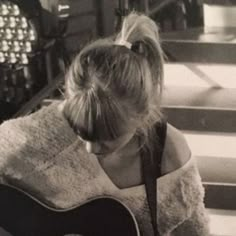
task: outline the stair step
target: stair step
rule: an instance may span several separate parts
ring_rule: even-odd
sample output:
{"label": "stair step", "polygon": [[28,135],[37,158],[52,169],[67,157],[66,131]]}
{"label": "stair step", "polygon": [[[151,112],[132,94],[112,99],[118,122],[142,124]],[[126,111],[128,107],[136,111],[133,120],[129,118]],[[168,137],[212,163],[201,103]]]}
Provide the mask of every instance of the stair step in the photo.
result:
{"label": "stair step", "polygon": [[232,89],[236,89],[236,69],[235,65],[212,64],[196,63],[180,63],[174,62],[176,63],[164,63],[164,83],[165,87],[194,87],[203,88]]}
{"label": "stair step", "polygon": [[163,106],[163,112],[165,116],[169,123],[173,124],[177,128],[183,130],[205,131],[226,132],[231,133],[235,133],[236,131],[235,119],[236,115],[236,110],[226,109],[220,108],[222,109],[217,109],[201,107],[179,106]]}
{"label": "stair step", "polygon": [[236,156],[234,157],[229,158],[223,157],[210,157],[206,156],[202,155],[204,156],[196,156],[196,158],[201,177],[203,181],[213,182],[234,183],[236,184],[236,171],[235,173],[236,165]]}
{"label": "stair step", "polygon": [[236,77],[235,79],[236,70],[235,66],[229,65],[205,65],[197,63],[187,63],[183,64],[177,63],[167,63],[164,67],[164,73],[165,78],[163,95],[163,100],[162,102],[163,106],[180,106],[203,107],[209,108],[232,109],[236,109]]}
{"label": "stair step", "polygon": [[210,232],[211,236],[235,236],[236,228],[236,223],[235,225],[236,219],[236,211],[213,209],[207,209],[210,219]]}
{"label": "stair step", "polygon": [[234,27],[236,26],[235,21],[236,23],[236,7],[235,2],[231,1],[213,0],[210,1],[204,0],[203,9],[204,22],[204,26],[213,27]]}
{"label": "stair step", "polygon": [[200,28],[188,29],[184,31],[178,31],[162,33],[161,35],[162,41],[162,46],[168,57],[170,61],[193,62],[219,63],[235,63],[236,61],[235,55],[236,49],[236,27],[228,27],[230,28],[222,27],[202,27]]}
{"label": "stair step", "polygon": [[199,132],[189,131],[183,131],[183,132],[192,151],[194,155],[199,156],[215,157],[224,158],[232,158],[236,160],[236,133],[229,134],[227,133]]}
{"label": "stair step", "polygon": [[196,158],[200,174],[204,182],[216,182],[229,183],[236,184],[236,175],[235,171],[236,167],[236,134],[220,133],[198,132],[182,131],[189,145],[190,149],[192,153]]}
{"label": "stair step", "polygon": [[213,5],[226,6],[235,5],[234,2],[235,4],[235,0],[228,0],[224,1],[220,0],[202,0],[202,2],[206,4]]}
{"label": "stair step", "polygon": [[236,108],[236,89],[216,89],[212,88],[210,89],[195,87],[186,87],[188,88],[180,87],[169,87],[164,90],[162,105],[167,106],[174,106],[178,107],[179,106],[204,107],[209,109],[213,108],[219,108],[224,110],[229,109],[235,110]]}
{"label": "stair step", "polygon": [[207,208],[221,209],[230,210],[236,210],[236,204],[235,200],[236,196],[236,183],[234,184],[224,183],[218,182],[220,183],[204,182],[203,180],[203,184],[205,189],[205,196],[204,201]]}
{"label": "stair step", "polygon": [[235,79],[236,70],[235,66],[231,65],[208,64],[196,63],[166,63],[164,67],[165,84],[163,94],[162,106],[169,122],[180,129],[189,130],[207,131],[226,132],[236,132],[235,120],[236,114],[236,77]]}

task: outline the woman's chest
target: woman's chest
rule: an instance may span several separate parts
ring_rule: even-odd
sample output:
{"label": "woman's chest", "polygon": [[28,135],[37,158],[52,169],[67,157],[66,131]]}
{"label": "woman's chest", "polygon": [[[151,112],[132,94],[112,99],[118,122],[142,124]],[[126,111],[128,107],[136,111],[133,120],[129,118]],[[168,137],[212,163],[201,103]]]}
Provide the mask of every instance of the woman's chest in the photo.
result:
{"label": "woman's chest", "polygon": [[141,185],[143,182],[142,163],[140,154],[134,154],[136,155],[132,157],[124,155],[122,158],[117,157],[113,157],[112,156],[113,160],[106,160],[101,161],[97,160],[98,162],[99,167],[104,174],[105,178],[107,178],[119,189],[123,189]]}

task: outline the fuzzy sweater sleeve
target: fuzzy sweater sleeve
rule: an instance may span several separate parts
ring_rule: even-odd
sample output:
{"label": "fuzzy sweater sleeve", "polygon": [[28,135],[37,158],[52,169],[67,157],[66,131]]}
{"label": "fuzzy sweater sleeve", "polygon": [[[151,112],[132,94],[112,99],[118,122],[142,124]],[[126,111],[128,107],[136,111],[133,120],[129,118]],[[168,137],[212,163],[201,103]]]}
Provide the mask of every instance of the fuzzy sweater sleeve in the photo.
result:
{"label": "fuzzy sweater sleeve", "polygon": [[56,102],[49,106],[41,109],[38,111],[27,116],[9,120],[0,125],[0,182],[8,182],[14,180],[20,180],[27,174],[47,168],[57,155],[76,140],[76,135],[70,127],[59,108],[60,103]]}
{"label": "fuzzy sweater sleeve", "polygon": [[209,219],[206,213],[204,205],[201,201],[192,213],[191,216],[176,228],[172,233],[173,236],[181,236],[185,235],[198,236],[209,236]]}
{"label": "fuzzy sweater sleeve", "polygon": [[204,189],[194,156],[192,156],[190,160],[181,168],[159,179],[159,189],[159,198],[158,202],[159,206],[159,228],[161,235],[182,236],[209,236],[209,218],[206,210],[204,204],[204,199],[205,193]]}
{"label": "fuzzy sweater sleeve", "polygon": [[174,229],[171,235],[176,236],[190,235],[193,236],[208,236],[210,235],[209,224],[209,217],[206,211],[204,201],[204,197],[205,193],[204,188],[202,185],[201,178],[196,165],[195,163],[194,169],[195,175],[194,179],[192,179],[192,184],[196,186],[192,194],[191,198],[196,199],[192,201],[192,207],[189,207],[189,214],[187,218]]}

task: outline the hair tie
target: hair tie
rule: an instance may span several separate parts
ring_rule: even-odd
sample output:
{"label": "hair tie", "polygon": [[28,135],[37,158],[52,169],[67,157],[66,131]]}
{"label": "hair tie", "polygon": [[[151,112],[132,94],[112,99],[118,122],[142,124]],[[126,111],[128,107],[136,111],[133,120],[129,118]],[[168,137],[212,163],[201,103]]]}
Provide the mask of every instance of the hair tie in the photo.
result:
{"label": "hair tie", "polygon": [[114,43],[117,45],[119,45],[127,47],[129,49],[131,49],[132,45],[131,43],[125,40],[122,39],[117,42]]}

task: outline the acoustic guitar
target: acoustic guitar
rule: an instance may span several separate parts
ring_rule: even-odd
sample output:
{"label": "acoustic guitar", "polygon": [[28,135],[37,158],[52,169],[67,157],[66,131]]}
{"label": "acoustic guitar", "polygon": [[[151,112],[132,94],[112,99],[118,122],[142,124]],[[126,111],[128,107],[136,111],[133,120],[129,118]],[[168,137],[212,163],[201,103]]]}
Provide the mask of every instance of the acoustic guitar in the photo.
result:
{"label": "acoustic guitar", "polygon": [[54,209],[47,206],[35,198],[21,190],[11,186],[0,184],[0,228],[2,228],[12,236],[63,236],[67,235],[98,236],[140,236],[140,234],[137,223],[132,213],[127,206],[115,198],[107,197],[99,197],[88,201],[79,206],[64,210]]}

